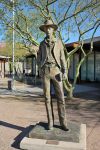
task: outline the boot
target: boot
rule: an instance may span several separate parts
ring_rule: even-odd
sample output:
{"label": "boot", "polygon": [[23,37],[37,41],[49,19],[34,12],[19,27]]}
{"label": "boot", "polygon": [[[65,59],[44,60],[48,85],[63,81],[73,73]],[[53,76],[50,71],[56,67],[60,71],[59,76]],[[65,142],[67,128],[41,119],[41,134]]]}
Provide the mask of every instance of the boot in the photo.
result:
{"label": "boot", "polygon": [[62,123],[61,126],[62,129],[66,131],[68,131],[69,130],[67,126],[67,123]]}

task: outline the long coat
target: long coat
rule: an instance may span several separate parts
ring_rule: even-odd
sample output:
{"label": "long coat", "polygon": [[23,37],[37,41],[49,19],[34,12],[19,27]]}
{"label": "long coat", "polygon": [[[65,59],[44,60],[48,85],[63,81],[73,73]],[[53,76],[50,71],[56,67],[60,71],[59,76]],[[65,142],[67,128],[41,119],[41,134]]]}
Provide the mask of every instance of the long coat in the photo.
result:
{"label": "long coat", "polygon": [[[59,40],[58,39],[55,43],[53,51],[53,55],[55,60],[57,64],[60,69],[61,70],[66,71],[66,62],[65,58],[64,49],[61,41]],[[44,40],[40,43],[40,45],[37,57],[37,63],[39,67],[39,69],[41,69],[45,63],[47,58],[47,54],[49,54],[47,52],[48,48]]]}

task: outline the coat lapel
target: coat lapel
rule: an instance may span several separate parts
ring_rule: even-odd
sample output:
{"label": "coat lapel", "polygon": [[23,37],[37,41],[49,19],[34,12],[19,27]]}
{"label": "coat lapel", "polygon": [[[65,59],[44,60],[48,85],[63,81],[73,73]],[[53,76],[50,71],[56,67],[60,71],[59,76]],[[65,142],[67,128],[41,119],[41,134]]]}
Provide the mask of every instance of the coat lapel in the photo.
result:
{"label": "coat lapel", "polygon": [[56,41],[54,47],[53,51],[54,57],[56,55],[57,47],[57,43]]}
{"label": "coat lapel", "polygon": [[44,41],[43,48],[43,55],[47,56],[47,46],[45,42]]}

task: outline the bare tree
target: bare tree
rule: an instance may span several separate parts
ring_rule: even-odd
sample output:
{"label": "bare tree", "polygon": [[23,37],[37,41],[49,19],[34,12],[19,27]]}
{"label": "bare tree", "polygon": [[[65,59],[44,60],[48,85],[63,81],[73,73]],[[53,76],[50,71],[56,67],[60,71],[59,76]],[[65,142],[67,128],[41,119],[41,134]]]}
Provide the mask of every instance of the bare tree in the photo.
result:
{"label": "bare tree", "polygon": [[[98,0],[86,0],[82,1],[78,0],[61,0],[63,1],[57,0],[43,0],[45,1],[39,0],[24,0],[26,1],[19,0],[15,5],[15,12],[16,16],[15,23],[15,30],[17,34],[21,37],[25,47],[31,52],[30,47],[31,44],[37,46],[39,45],[39,42],[36,42],[41,39],[43,35],[38,29],[38,28],[43,21],[48,18],[58,25],[59,29],[57,33],[57,35],[61,40],[64,46],[65,53],[67,66],[67,73],[68,75],[71,59],[71,57],[77,52],[82,53],[82,57],[76,66],[74,79],[72,84],[67,77],[66,81],[64,81],[64,85],[67,92],[68,98],[72,98],[73,96],[73,91],[75,87],[79,73],[80,68],[85,59],[89,56],[88,55],[92,53],[93,47],[93,38],[100,25],[100,17],[99,19],[100,13],[100,1]],[[3,22],[7,27],[12,28],[12,19],[10,14],[12,7],[13,6],[9,3],[5,3],[2,1],[3,8],[2,11],[3,16],[2,19]],[[78,43],[77,45],[72,51],[68,52],[65,45],[65,40],[67,43],[72,35],[76,36],[77,34],[78,38],[78,40],[77,38]],[[83,48],[84,42],[84,38],[88,38],[88,34],[91,39],[90,44],[91,45],[89,51],[85,51],[84,46]],[[5,6],[7,6],[8,10],[5,10]],[[5,13],[7,11],[10,13]],[[27,12],[28,9],[28,14]]]}

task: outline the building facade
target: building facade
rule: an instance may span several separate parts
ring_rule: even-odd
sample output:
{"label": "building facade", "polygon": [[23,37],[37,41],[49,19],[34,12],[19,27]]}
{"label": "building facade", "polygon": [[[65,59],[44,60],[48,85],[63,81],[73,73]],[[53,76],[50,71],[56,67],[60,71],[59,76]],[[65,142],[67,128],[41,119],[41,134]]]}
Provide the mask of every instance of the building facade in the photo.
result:
{"label": "building facade", "polygon": [[[80,82],[85,81],[97,81],[97,82],[99,81],[100,83],[100,37],[95,37],[93,43],[94,43],[93,45],[93,49],[92,53],[88,56],[81,66],[80,71],[79,80]],[[70,79],[74,79],[75,73],[75,69],[77,64],[80,60],[82,57],[82,53],[80,53],[79,51],[75,53],[71,59],[71,63],[69,71],[69,77]],[[86,40],[85,39],[84,44],[83,48],[86,50],[84,51],[88,51],[90,48],[90,40]],[[74,43],[66,44],[66,47],[68,51],[70,51],[75,48],[75,41]],[[76,43],[76,47],[77,45],[79,43]]]}
{"label": "building facade", "polygon": [[5,77],[7,72],[9,72],[9,68],[8,65],[7,65],[10,57],[2,56],[0,56],[0,76],[1,78]]}

